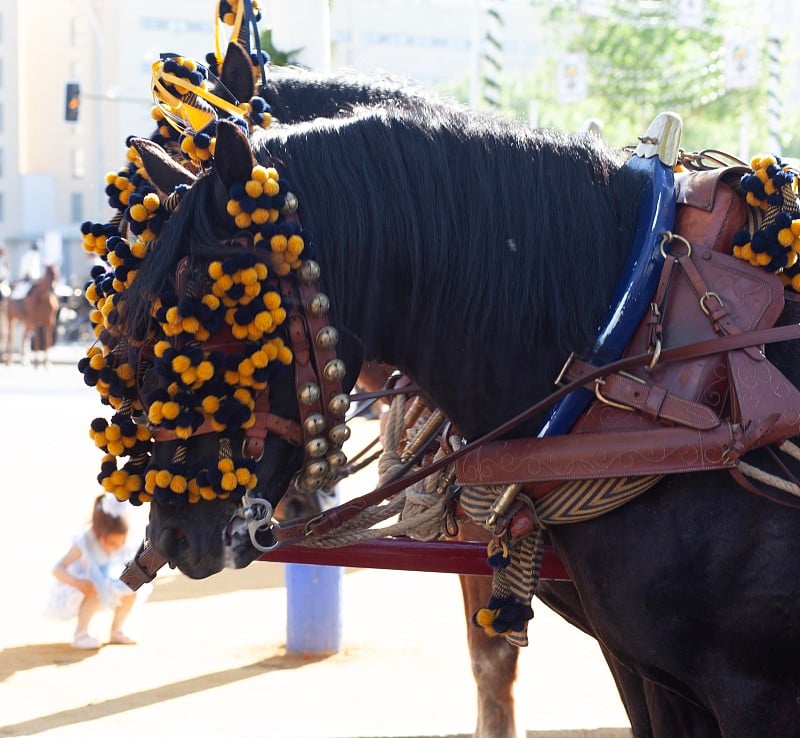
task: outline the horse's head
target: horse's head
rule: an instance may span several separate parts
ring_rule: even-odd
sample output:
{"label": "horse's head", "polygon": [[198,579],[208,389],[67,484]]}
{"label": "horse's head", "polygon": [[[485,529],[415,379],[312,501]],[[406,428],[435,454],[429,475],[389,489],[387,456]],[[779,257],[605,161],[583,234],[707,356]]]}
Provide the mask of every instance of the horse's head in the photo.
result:
{"label": "horse's head", "polygon": [[[234,123],[218,122],[214,170],[195,181],[189,181],[157,144],[134,141],[149,179],[163,192],[171,192],[178,176],[186,194],[122,300],[125,330],[137,345],[135,393],[152,431],[149,446],[137,464],[143,483],[138,499],[151,502],[149,537],[156,550],[190,577],[205,577],[228,565],[239,567],[249,564],[272,539],[268,530],[250,532],[253,515],[263,519],[267,528],[273,509],[292,483],[309,493],[332,483],[346,460],[341,448],[349,433],[343,421],[361,358],[355,342],[328,323],[329,301],[319,287],[319,266],[311,258],[311,244],[296,215],[296,201],[277,171],[255,161],[248,137]],[[148,339],[133,339],[144,322]]]}

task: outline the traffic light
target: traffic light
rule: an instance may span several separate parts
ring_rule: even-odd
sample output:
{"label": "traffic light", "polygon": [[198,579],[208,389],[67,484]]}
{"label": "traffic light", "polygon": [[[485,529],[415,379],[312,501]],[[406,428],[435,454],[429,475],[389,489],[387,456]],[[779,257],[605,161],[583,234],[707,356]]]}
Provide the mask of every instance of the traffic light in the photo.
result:
{"label": "traffic light", "polygon": [[80,98],[80,85],[76,82],[67,82],[66,88],[65,121],[76,122],[79,116]]}

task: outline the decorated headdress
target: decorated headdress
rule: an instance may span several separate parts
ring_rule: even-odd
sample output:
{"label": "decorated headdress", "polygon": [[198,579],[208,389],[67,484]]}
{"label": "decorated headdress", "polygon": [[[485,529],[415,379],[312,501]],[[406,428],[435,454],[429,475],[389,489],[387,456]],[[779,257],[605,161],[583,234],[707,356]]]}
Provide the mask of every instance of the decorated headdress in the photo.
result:
{"label": "decorated headdress", "polygon": [[[246,0],[223,0],[217,6],[217,24],[232,25],[234,38],[223,58],[217,49],[211,58],[213,70],[188,58],[167,54],[154,63],[152,81],[157,129],[149,139],[129,139],[125,167],[105,178],[109,203],[116,212],[108,223],[83,223],[84,247],[108,265],[94,267],[86,292],[97,341],[78,365],[87,384],[97,389],[103,403],[115,410],[110,420],[98,418],[91,423],[90,436],[105,454],[97,480],[117,499],[138,504],[151,500],[178,505],[206,499],[240,497],[256,485],[255,460],[233,451],[232,435],[255,424],[257,398],[267,392],[272,368],[291,364],[294,356],[285,339],[286,312],[277,281],[296,271],[317,274],[308,258],[309,238],[298,224],[286,218],[297,208],[297,200],[278,170],[253,163],[248,173],[230,184],[227,204],[231,236],[246,234],[247,248],[233,248],[228,256],[208,260],[204,274],[187,280],[177,277],[175,285],[157,295],[147,328],[136,336],[122,330],[123,293],[129,288],[159,233],[201,171],[215,166],[214,153],[221,124],[248,133],[271,122],[268,105],[254,93],[254,80],[266,61],[261,51],[251,56],[242,42],[258,15],[257,5]],[[214,467],[191,462],[184,443],[202,428],[220,433],[219,456]],[[157,465],[152,458],[153,438],[177,439],[176,450],[169,463]],[[222,329],[234,338],[235,349],[220,350],[208,340]],[[328,450],[331,465],[344,463],[340,444]],[[144,374],[151,377],[146,393],[139,389]],[[307,483],[321,486],[322,473]]]}

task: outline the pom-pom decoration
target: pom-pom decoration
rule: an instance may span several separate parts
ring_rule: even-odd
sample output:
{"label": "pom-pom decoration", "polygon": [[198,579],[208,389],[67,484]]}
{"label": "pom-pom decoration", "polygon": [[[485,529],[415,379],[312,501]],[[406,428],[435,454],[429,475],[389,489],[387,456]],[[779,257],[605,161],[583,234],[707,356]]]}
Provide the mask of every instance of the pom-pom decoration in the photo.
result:
{"label": "pom-pom decoration", "polygon": [[798,256],[800,252],[800,201],[798,197],[798,173],[776,156],[758,156],[751,160],[752,172],[743,175],[740,182],[748,204],[754,211],[753,223],[757,224],[749,230],[743,229],[734,235],[732,252],[735,257],[746,261],[752,265],[777,273],[786,287],[795,291],[800,291],[800,279],[798,275]]}

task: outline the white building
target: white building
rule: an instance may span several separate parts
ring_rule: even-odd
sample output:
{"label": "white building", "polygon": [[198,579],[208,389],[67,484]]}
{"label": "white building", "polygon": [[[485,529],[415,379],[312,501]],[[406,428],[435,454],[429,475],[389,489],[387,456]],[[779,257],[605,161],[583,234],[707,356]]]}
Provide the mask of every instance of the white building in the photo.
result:
{"label": "white building", "polygon": [[[0,0],[0,240],[9,247],[12,271],[16,271],[21,253],[31,239],[43,240],[45,260],[60,262],[63,279],[74,285],[84,282],[90,264],[80,245],[79,224],[85,220],[105,222],[111,214],[104,193],[104,174],[123,166],[126,136],[151,134],[150,67],[161,52],[173,52],[203,60],[214,47],[214,0]],[[384,72],[432,87],[461,85],[470,91],[470,102],[478,104],[489,7],[500,7],[505,23],[502,30],[504,78],[521,79],[532,73],[539,58],[561,40],[543,37],[540,18],[548,3],[528,0],[259,0],[265,17],[260,28],[272,27],[274,44],[282,50],[301,48],[299,60],[318,70],[346,67],[369,73]],[[80,82],[81,96],[78,122],[65,121],[65,86],[68,81]],[[797,69],[797,57],[790,54],[786,63]],[[798,74],[788,75],[796,87]]]}

